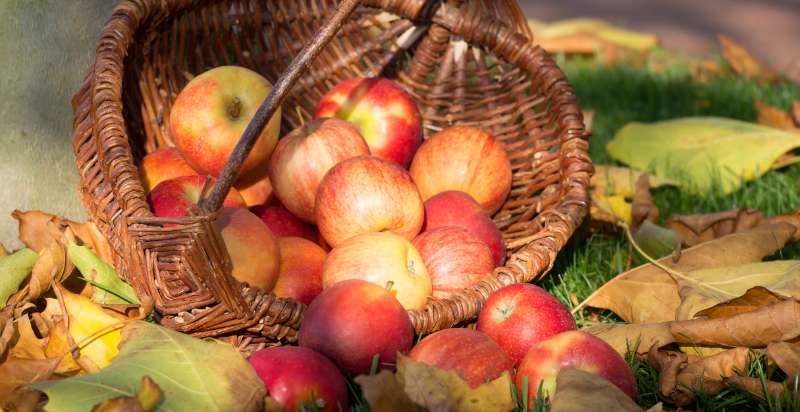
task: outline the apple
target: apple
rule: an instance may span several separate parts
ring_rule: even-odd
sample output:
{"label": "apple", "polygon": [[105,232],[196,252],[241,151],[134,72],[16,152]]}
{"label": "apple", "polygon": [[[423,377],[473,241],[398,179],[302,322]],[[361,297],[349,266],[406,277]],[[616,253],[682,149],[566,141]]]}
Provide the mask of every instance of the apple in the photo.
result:
{"label": "apple", "polygon": [[444,298],[476,284],[494,269],[494,262],[491,251],[485,243],[464,228],[452,227],[441,227],[422,233],[414,239],[413,244],[421,256],[430,277],[434,296]]}
{"label": "apple", "polygon": [[290,298],[307,305],[322,291],[322,282],[321,278],[323,266],[327,253],[317,244],[304,238],[294,237],[279,237],[277,240],[280,252],[280,262],[278,278],[272,292],[279,298]]}
{"label": "apple", "polygon": [[304,238],[314,242],[318,242],[320,236],[316,229],[312,226],[303,221],[280,205],[276,206],[270,206],[263,205],[250,208],[252,212],[261,218],[264,223],[269,227],[275,236],[282,237],[291,236]]}
{"label": "apple", "polygon": [[410,167],[410,172],[422,196],[426,200],[439,193],[450,190],[456,190],[465,192],[475,199],[487,215],[492,215],[503,205],[511,189],[512,175],[511,165],[504,147],[489,134],[478,128],[461,126],[455,126],[446,129],[432,136],[419,147]]}
{"label": "apple", "polygon": [[333,360],[342,371],[352,376],[369,373],[374,358],[378,355],[380,367],[393,367],[398,353],[406,353],[413,346],[414,330],[407,313],[401,304],[384,288],[362,280],[354,279],[341,282],[322,292],[306,309],[298,334],[299,345],[315,350]]}
{"label": "apple", "polygon": [[373,155],[396,163],[406,168],[422,140],[422,125],[420,112],[415,102],[397,83],[385,78],[357,78],[342,82],[328,92],[319,102],[315,111],[315,117],[334,117],[343,119],[355,125],[360,131]]}
{"label": "apple", "polygon": [[323,288],[329,288],[347,279],[359,279],[387,288],[406,309],[418,309],[423,308],[432,292],[432,284],[422,258],[411,242],[390,232],[372,232],[353,237],[333,249],[325,260],[322,273]]}
{"label": "apple", "polygon": [[256,177],[252,179],[240,179],[233,185],[239,192],[248,207],[273,204],[275,202],[275,198],[273,188],[268,176],[266,174],[262,177]]}
{"label": "apple", "polygon": [[576,324],[569,310],[558,300],[540,287],[530,284],[514,284],[503,287],[490,295],[484,304],[478,318],[477,329],[485,333],[501,346],[515,363],[519,362],[532,347],[544,340],[562,332],[576,329]]}
{"label": "apple", "polygon": [[[155,215],[161,217],[181,217],[196,213],[197,205],[204,187],[208,180],[208,176],[193,175],[195,176],[183,176],[164,181],[155,186],[148,196],[149,201]],[[223,207],[233,208],[245,206],[244,201],[236,189],[231,188],[223,203]],[[210,191],[213,180],[208,183]]]}
{"label": "apple", "polygon": [[197,173],[186,161],[177,149],[173,147],[162,147],[148,154],[142,159],[140,171],[144,188],[147,192],[163,181],[179,177],[197,175]]}
{"label": "apple", "polygon": [[487,244],[491,250],[495,266],[499,266],[503,264],[505,258],[506,250],[502,234],[493,221],[483,213],[478,203],[466,193],[458,191],[446,191],[433,196],[424,202],[425,220],[423,231],[427,231],[446,226],[454,226],[464,228]]}
{"label": "apple", "polygon": [[323,179],[318,190],[316,202],[316,221],[321,234],[331,247],[335,247],[354,236],[370,232],[390,231],[410,240],[418,234],[424,221],[424,209],[420,195],[413,181],[407,172],[396,164],[371,156],[360,156],[343,161],[333,167]]}
{"label": "apple", "polygon": [[283,205],[295,215],[308,222],[315,222],[314,208],[318,187],[325,174],[335,165],[343,160],[362,155],[369,155],[369,148],[357,129],[351,124],[340,119],[322,118],[307,123],[280,140],[270,159],[268,169],[269,176],[274,185],[276,195]]}
{"label": "apple", "polygon": [[[256,111],[272,89],[272,85],[261,75],[244,67],[234,66],[222,66],[207,71],[192,79],[178,95],[171,109],[169,120],[170,130],[175,144],[191,166],[201,174],[219,175],[233,150]],[[280,110],[277,110],[262,131],[249,155],[240,168],[239,177],[260,166],[263,168],[277,142],[280,124]]]}
{"label": "apple", "polygon": [[544,397],[550,397],[555,393],[556,383],[556,377],[560,369],[570,367],[599,375],[618,387],[631,398],[635,398],[636,392],[636,384],[633,373],[627,363],[612,347],[602,340],[588,333],[579,331],[566,331],[543,341],[529,350],[517,368],[516,379],[516,385],[519,394],[523,393],[523,383],[526,376],[528,384],[528,402],[530,406],[537,397],[540,383]]}
{"label": "apple", "polygon": [[304,347],[283,346],[265,348],[253,353],[248,360],[265,386],[270,397],[274,399],[287,411],[302,411],[309,410],[331,412],[348,411],[348,393],[345,378],[333,363],[320,353]]}
{"label": "apple", "polygon": [[513,363],[498,345],[482,332],[464,328],[452,328],[436,332],[422,339],[409,353],[409,357],[413,360],[434,366],[444,370],[452,370],[461,376],[471,387],[475,388],[488,381],[496,379],[506,371],[513,373]]}
{"label": "apple", "polygon": [[245,208],[223,208],[217,217],[216,224],[217,228],[220,232],[232,263],[232,273],[233,277],[252,286],[268,291],[272,290],[277,280],[279,271],[280,253],[277,240],[266,225],[256,216]]}

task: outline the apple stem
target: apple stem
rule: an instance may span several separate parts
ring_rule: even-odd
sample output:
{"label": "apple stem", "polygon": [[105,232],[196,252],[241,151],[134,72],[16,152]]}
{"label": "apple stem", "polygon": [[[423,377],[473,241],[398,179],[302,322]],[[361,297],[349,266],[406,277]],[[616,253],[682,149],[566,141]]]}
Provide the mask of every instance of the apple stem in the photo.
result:
{"label": "apple stem", "polygon": [[386,282],[385,288],[387,291],[391,291],[392,288],[394,283],[394,282],[390,280]]}
{"label": "apple stem", "polygon": [[239,97],[234,97],[230,104],[227,107],[227,112],[231,120],[237,120],[241,114],[242,108],[242,103]]}

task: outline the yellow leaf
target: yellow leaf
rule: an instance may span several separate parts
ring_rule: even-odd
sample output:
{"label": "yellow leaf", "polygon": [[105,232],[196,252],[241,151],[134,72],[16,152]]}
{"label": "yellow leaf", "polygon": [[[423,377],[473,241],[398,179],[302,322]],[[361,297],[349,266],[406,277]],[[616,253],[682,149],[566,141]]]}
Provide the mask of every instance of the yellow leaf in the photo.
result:
{"label": "yellow leaf", "polygon": [[364,397],[373,411],[390,412],[401,412],[412,411],[416,409],[415,404],[411,401],[403,390],[403,386],[399,383],[394,373],[387,370],[383,370],[376,375],[362,375],[355,378],[355,382],[361,386]]}
{"label": "yellow leaf", "polygon": [[[640,177],[644,172],[625,167],[604,165],[595,165],[595,173],[591,179],[590,185],[593,193],[609,196],[616,195],[622,196],[626,198],[632,198],[636,192],[636,183]],[[649,178],[650,188],[656,188],[666,186],[677,186],[680,182],[673,180],[650,175]]]}
{"label": "yellow leaf", "polygon": [[624,196],[595,196],[593,200],[591,211],[592,219],[606,222],[614,224],[618,221],[622,221],[629,225],[631,224],[631,204],[625,200]]}
{"label": "yellow leaf", "polygon": [[47,358],[45,347],[45,340],[37,337],[34,332],[31,323],[29,315],[25,314],[20,316],[16,319],[18,338],[15,344],[10,350],[9,355],[16,358],[25,359],[30,359],[39,360]]}
{"label": "yellow leaf", "polygon": [[[577,18],[563,20],[544,25],[535,21],[529,21],[529,25],[534,33],[534,39],[547,43],[554,39],[565,38],[572,36],[581,35],[587,38],[606,42],[618,47],[629,49],[638,52],[647,52],[658,46],[658,37],[651,34],[632,31],[613,26],[607,22],[599,19],[585,18]],[[551,52],[560,52],[563,50],[544,48]]]}
{"label": "yellow leaf", "polygon": [[508,372],[504,372],[499,378],[473,389],[453,371],[446,371],[426,364],[415,362],[404,356],[398,354],[397,365],[397,378],[411,400],[428,410],[460,412],[500,412],[513,410],[515,406],[511,393],[511,380]]}

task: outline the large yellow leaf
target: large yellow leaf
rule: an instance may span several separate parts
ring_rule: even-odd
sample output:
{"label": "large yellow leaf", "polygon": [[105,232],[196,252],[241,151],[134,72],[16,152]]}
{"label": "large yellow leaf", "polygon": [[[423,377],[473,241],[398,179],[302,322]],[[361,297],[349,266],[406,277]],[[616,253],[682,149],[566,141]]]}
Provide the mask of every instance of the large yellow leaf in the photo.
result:
{"label": "large yellow leaf", "polygon": [[691,191],[704,193],[719,184],[725,193],[733,192],[741,186],[742,182],[752,180],[766,173],[781,156],[800,147],[800,139],[796,134],[773,128],[731,119],[711,117],[689,117],[647,124],[634,122],[623,127],[607,145],[608,154],[613,158],[636,168],[653,170],[657,176],[687,181]]}
{"label": "large yellow leaf", "polygon": [[638,52],[647,52],[659,45],[657,36],[647,33],[636,32],[613,26],[607,22],[599,19],[585,18],[575,18],[544,24],[535,20],[529,20],[529,25],[534,33],[534,39],[541,43],[542,47],[553,53],[592,53],[605,44],[632,50]]}

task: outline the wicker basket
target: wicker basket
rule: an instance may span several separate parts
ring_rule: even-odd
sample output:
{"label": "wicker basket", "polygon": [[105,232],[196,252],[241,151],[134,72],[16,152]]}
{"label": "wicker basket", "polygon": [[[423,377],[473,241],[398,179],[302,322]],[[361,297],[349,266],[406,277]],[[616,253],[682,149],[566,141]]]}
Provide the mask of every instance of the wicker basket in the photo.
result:
{"label": "wicker basket", "polygon": [[[514,1],[368,0],[359,1],[306,0],[129,0],[117,6],[96,47],[96,59],[80,91],[74,96],[74,149],[81,180],[81,195],[92,219],[106,235],[115,255],[114,267],[141,293],[152,297],[160,323],[196,336],[226,336],[239,345],[260,345],[294,340],[305,306],[238,283],[230,275],[230,261],[219,234],[213,228],[215,212],[188,218],[156,218],[148,206],[136,164],[144,154],[172,142],[167,124],[172,102],[192,76],[219,65],[238,64],[263,73],[276,87],[261,109],[263,114],[283,103],[283,133],[308,119],[318,99],[339,81],[358,76],[383,76],[396,79],[417,101],[424,119],[424,136],[458,123],[485,128],[506,145],[512,164],[513,184],[509,198],[493,218],[503,232],[508,248],[508,261],[479,284],[447,299],[431,299],[425,308],[408,312],[418,333],[427,333],[474,319],[488,295],[501,286],[538,279],[552,267],[555,257],[587,213],[589,179],[593,169],[587,151],[588,141],[574,93],[554,61],[520,32],[526,25]],[[214,191],[231,183],[221,176]],[[235,176],[236,160],[228,163]]]}

